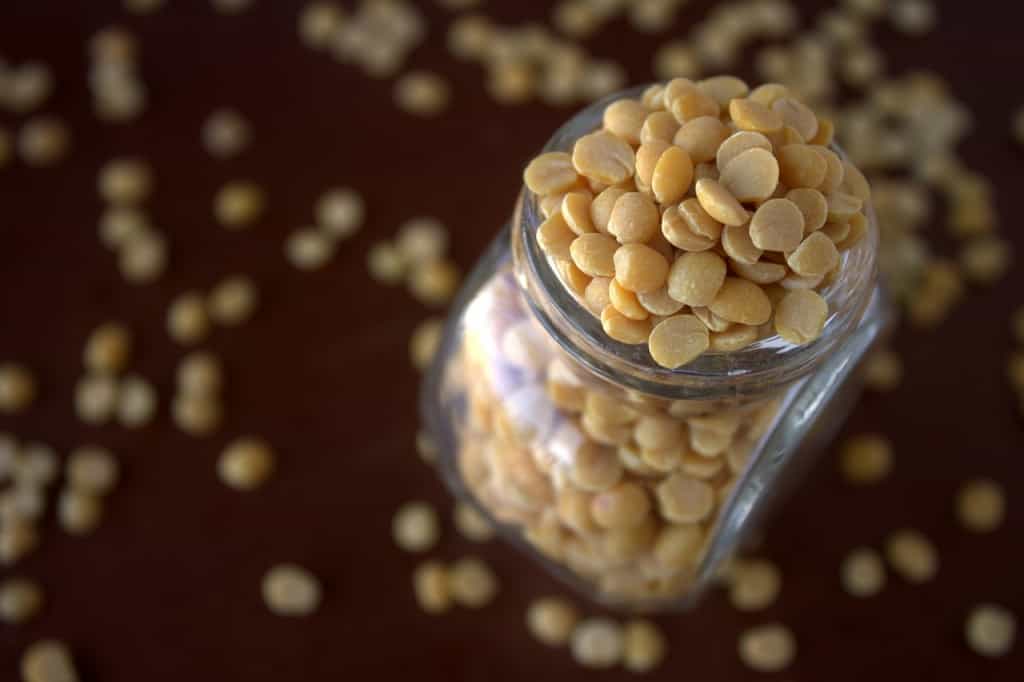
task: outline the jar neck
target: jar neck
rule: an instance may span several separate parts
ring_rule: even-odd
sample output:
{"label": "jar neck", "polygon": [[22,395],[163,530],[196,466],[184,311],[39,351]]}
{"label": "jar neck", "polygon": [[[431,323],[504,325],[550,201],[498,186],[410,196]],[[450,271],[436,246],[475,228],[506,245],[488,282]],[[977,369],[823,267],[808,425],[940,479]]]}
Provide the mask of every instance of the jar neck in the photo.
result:
{"label": "jar neck", "polygon": [[[778,391],[810,374],[845,343],[858,326],[876,290],[878,231],[873,211],[867,206],[869,227],[863,240],[842,254],[839,276],[821,292],[828,304],[830,313],[821,337],[805,345],[792,345],[776,335],[765,338],[737,352],[707,352],[681,368],[670,370],[655,364],[645,345],[626,345],[606,336],[600,322],[562,282],[552,260],[540,248],[535,234],[543,219],[536,196],[524,187],[517,200],[511,223],[511,239],[517,280],[535,317],[559,346],[571,357],[589,371],[614,384],[657,397],[673,400],[715,400],[761,396]],[[640,96],[643,87],[617,93],[588,107],[568,121],[549,141],[543,151],[570,151],[578,138],[600,126],[603,109],[617,99]]]}

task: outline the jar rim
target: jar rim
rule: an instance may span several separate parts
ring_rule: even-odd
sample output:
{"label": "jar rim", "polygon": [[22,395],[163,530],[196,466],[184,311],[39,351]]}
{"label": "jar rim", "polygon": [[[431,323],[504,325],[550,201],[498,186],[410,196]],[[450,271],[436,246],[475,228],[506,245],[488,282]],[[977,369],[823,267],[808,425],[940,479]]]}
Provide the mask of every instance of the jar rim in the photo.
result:
{"label": "jar rim", "polygon": [[[858,244],[842,253],[839,277],[820,291],[829,306],[829,315],[820,338],[806,344],[794,345],[773,334],[737,351],[707,351],[692,362],[674,370],[661,367],[651,357],[645,344],[628,346],[605,335],[599,319],[585,307],[580,297],[564,285],[551,257],[541,250],[535,234],[543,219],[537,196],[524,186],[518,197],[512,221],[512,242],[517,278],[533,313],[552,337],[574,359],[604,379],[644,393],[670,399],[717,399],[766,393],[804,377],[853,333],[873,296],[878,276],[877,254],[879,241],[877,219],[869,201],[865,206],[868,230]],[[605,107],[619,99],[639,97],[651,84],[620,91],[595,102],[575,114],[553,134],[541,151],[570,151],[578,138],[599,128]],[[845,160],[842,149],[833,144],[831,148]]]}

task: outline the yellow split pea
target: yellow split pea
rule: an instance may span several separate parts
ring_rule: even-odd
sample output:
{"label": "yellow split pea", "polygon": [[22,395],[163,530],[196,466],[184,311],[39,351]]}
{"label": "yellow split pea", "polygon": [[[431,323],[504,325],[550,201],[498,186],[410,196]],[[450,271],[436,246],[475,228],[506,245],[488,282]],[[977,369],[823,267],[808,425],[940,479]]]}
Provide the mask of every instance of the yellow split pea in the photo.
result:
{"label": "yellow split pea", "polygon": [[66,124],[56,117],[43,115],[29,119],[22,127],[18,135],[17,145],[20,154],[26,165],[37,168],[50,167],[60,162],[67,155],[71,142],[71,134]]}
{"label": "yellow split pea", "polygon": [[85,376],[76,384],[74,396],[74,406],[76,414],[80,420],[88,424],[100,424],[109,420],[113,415],[117,407],[118,393],[118,384],[114,377],[108,374],[96,373]]}
{"label": "yellow split pea", "polygon": [[426,612],[432,614],[442,613],[451,607],[452,599],[449,583],[448,570],[439,560],[428,560],[417,566],[413,574],[413,583],[414,595],[421,608]]}
{"label": "yellow split pea", "polygon": [[66,478],[71,488],[81,490],[98,495],[108,494],[116,484],[119,474],[119,467],[117,461],[111,453],[106,449],[94,446],[84,446],[76,449],[69,454],[66,464]]}
{"label": "yellow split pea", "polygon": [[980,655],[993,658],[1005,655],[1010,651],[1014,644],[1016,633],[1016,618],[1010,610],[1000,605],[985,603],[977,606],[971,611],[965,624],[965,636],[970,647]]}
{"label": "yellow split pea", "polygon": [[57,640],[47,639],[37,641],[28,647],[22,655],[20,663],[21,676],[24,682],[75,682],[79,679],[69,649],[64,643]]}
{"label": "yellow split pea", "polygon": [[956,511],[958,519],[963,527],[973,532],[984,533],[993,531],[1001,525],[1005,516],[1005,496],[1002,486],[990,479],[975,479],[968,482],[961,488],[956,497]]}
{"label": "yellow split pea", "polygon": [[258,304],[258,290],[254,280],[241,274],[227,277],[216,284],[205,301],[207,313],[210,319],[218,324],[229,326],[235,326],[243,323],[251,317]]}
{"label": "yellow split pea", "polygon": [[657,667],[662,661],[667,651],[668,646],[664,636],[654,623],[643,619],[634,619],[625,624],[623,630],[623,664],[626,669],[635,672],[647,672]]}
{"label": "yellow split pea", "polygon": [[694,315],[680,315],[665,319],[657,324],[651,332],[648,342],[649,351],[656,362],[663,367],[674,369],[682,366],[694,360],[710,346],[710,337],[707,327]]}
{"label": "yellow split pea", "polygon": [[223,186],[217,193],[214,203],[214,212],[216,217],[221,224],[230,229],[239,229],[247,227],[259,219],[265,209],[265,196],[261,188],[253,182],[245,181],[233,181]]}
{"label": "yellow split pea", "polygon": [[277,615],[289,617],[296,617],[309,615],[317,609],[322,599],[322,589],[316,576],[303,567],[296,564],[286,563],[273,566],[264,576],[261,585],[262,596],[269,610]]}
{"label": "yellow split pea", "polygon": [[34,377],[28,368],[23,365],[14,363],[0,364],[0,413],[12,414],[24,411],[32,402],[36,394],[36,383]]}
{"label": "yellow split pea", "polygon": [[439,115],[446,107],[450,97],[450,91],[447,83],[440,75],[426,71],[413,71],[403,76],[396,81],[394,95],[395,101],[398,107],[409,113],[419,116],[429,117]]}
{"label": "yellow split pea", "polygon": [[876,434],[862,434],[851,438],[844,444],[841,452],[840,467],[843,474],[851,483],[860,484],[874,483],[884,478],[890,472],[892,465],[892,447],[890,441],[882,435]]}
{"label": "yellow split pea", "polygon": [[228,158],[236,156],[243,151],[248,144],[251,136],[250,127],[246,120],[235,109],[218,109],[211,113],[202,126],[201,135],[203,144],[210,155],[219,158]]}
{"label": "yellow split pea", "polygon": [[209,320],[202,294],[195,291],[188,291],[175,298],[168,309],[166,323],[168,332],[172,339],[181,344],[194,344],[203,340],[209,329]]}
{"label": "yellow split pea", "polygon": [[178,365],[176,376],[178,389],[183,395],[194,396],[208,396],[216,394],[220,389],[223,382],[222,376],[223,372],[221,362],[214,354],[204,351],[198,351],[185,356]]}
{"label": "yellow split pea", "polygon": [[775,565],[765,560],[743,560],[736,563],[729,575],[730,588],[729,593],[730,601],[734,608],[741,611],[757,611],[768,607],[777,599],[781,586],[781,574]]}
{"label": "yellow split pea", "polygon": [[229,486],[238,490],[252,490],[264,483],[272,472],[275,458],[271,447],[264,440],[254,437],[238,438],[227,446],[217,462],[218,473],[222,481]]}
{"label": "yellow split pea", "polygon": [[776,622],[747,629],[739,638],[739,657],[750,668],[759,672],[777,672],[787,667],[795,656],[796,650],[796,641],[791,631],[785,626]]}
{"label": "yellow split pea", "polygon": [[320,196],[316,204],[315,211],[318,226],[330,236],[339,239],[348,238],[357,232],[364,220],[366,211],[364,201],[360,194],[355,190],[349,187],[330,188]]}
{"label": "yellow split pea", "polygon": [[58,519],[62,527],[66,532],[76,535],[82,535],[92,532],[98,525],[102,516],[102,500],[97,496],[79,489],[71,489],[65,488],[61,493],[58,500]]}
{"label": "yellow split pea", "polygon": [[497,579],[490,567],[481,559],[474,557],[465,557],[453,563],[448,570],[448,587],[454,602],[469,608],[481,608],[493,600],[499,589]]}
{"label": "yellow split pea", "polygon": [[432,506],[425,502],[415,501],[406,504],[399,508],[392,521],[392,533],[395,543],[403,550],[415,553],[428,551],[437,543],[440,536],[440,527],[438,517]]}
{"label": "yellow split pea", "polygon": [[880,556],[877,552],[869,548],[857,548],[845,557],[841,565],[840,576],[843,587],[850,595],[857,597],[867,597],[878,593],[884,586],[886,578],[884,565]]}
{"label": "yellow split pea", "polygon": [[483,542],[492,539],[496,532],[494,527],[489,520],[472,506],[463,502],[458,502],[453,512],[453,521],[456,528],[463,537],[475,542]]}
{"label": "yellow split pea", "polygon": [[85,369],[91,372],[106,374],[114,374],[124,369],[131,351],[131,332],[126,326],[119,323],[104,323],[92,331],[85,343],[85,348],[82,354]]}
{"label": "yellow split pea", "polygon": [[0,622],[11,624],[22,623],[32,618],[39,610],[43,602],[43,592],[39,585],[33,580],[21,578],[9,578],[0,583]]}
{"label": "yellow split pea", "polygon": [[620,662],[623,654],[624,643],[622,627],[617,623],[609,619],[601,618],[592,618],[579,623],[573,632],[570,643],[572,654],[576,661],[584,667],[602,669],[609,668]]}
{"label": "yellow split pea", "polygon": [[101,197],[108,203],[121,206],[138,204],[146,199],[151,191],[152,181],[152,172],[147,164],[137,159],[126,159],[114,159],[101,168],[98,180],[98,187]]}
{"label": "yellow split pea", "polygon": [[807,289],[798,289],[785,294],[777,306],[775,313],[775,329],[781,337],[795,344],[806,344],[820,336],[828,316],[828,305],[818,292]]}
{"label": "yellow split pea", "polygon": [[139,428],[149,423],[155,415],[158,402],[156,390],[148,380],[138,375],[132,374],[123,378],[117,390],[117,405],[116,410],[118,421],[127,428]]}
{"label": "yellow split pea", "polygon": [[532,602],[527,609],[526,619],[528,630],[539,641],[549,646],[560,646],[567,643],[579,619],[578,610],[567,600],[557,597],[545,597]]}
{"label": "yellow split pea", "polygon": [[904,529],[892,533],[886,543],[886,556],[893,569],[909,582],[914,583],[922,583],[932,579],[938,571],[938,556],[934,547],[928,539],[918,531]]}

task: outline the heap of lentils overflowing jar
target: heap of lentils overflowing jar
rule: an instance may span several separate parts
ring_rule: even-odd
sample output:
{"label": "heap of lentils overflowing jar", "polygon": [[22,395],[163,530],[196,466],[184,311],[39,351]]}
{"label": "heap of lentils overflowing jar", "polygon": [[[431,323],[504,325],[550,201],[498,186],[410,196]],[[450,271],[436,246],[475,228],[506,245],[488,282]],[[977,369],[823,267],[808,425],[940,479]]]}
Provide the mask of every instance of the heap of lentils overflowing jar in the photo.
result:
{"label": "heap of lentils overflowing jar", "polygon": [[[779,84],[750,89],[740,79],[724,76],[697,82],[681,79],[648,88],[640,99],[618,99],[604,108],[602,129],[578,136],[570,153],[546,152],[529,163],[524,179],[545,218],[535,236],[566,289],[600,322],[610,344],[645,344],[657,366],[681,368],[706,352],[731,353],[777,333],[786,343],[807,344],[820,336],[830,313],[822,292],[843,268],[842,252],[856,244],[870,228],[865,212],[870,192],[862,174],[829,148],[833,129]],[[717,524],[766,434],[774,428],[793,383],[711,399],[671,399],[649,394],[595,373],[579,362],[538,321],[517,278],[514,264],[506,260],[476,293],[462,314],[461,344],[445,368],[448,392],[464,396],[458,427],[457,477],[484,510],[602,601],[640,607],[674,604],[699,592],[707,576],[703,562],[715,538]]]}
{"label": "heap of lentils overflowing jar", "polygon": [[537,197],[545,219],[536,235],[541,248],[556,261],[563,283],[599,318],[606,335],[624,344],[647,344],[652,358],[660,365],[675,370],[707,351],[732,352],[775,334],[794,344],[805,344],[820,336],[830,311],[820,291],[834,280],[843,264],[839,253],[860,241],[868,227],[865,209],[871,194],[863,173],[830,148],[834,125],[814,113],[783,85],[769,83],[752,90],[738,77],[720,76],[697,82],[682,78],[648,88],[640,99],[619,99],[605,109],[602,128],[578,139],[571,153],[550,151],[535,158],[523,173],[526,185]]}

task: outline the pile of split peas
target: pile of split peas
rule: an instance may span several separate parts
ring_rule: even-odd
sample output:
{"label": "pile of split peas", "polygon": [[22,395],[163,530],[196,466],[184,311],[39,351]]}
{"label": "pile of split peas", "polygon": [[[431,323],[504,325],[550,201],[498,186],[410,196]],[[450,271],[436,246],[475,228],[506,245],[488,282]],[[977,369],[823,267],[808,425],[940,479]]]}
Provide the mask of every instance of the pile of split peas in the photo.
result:
{"label": "pile of split peas", "polygon": [[523,174],[526,185],[537,197],[545,219],[536,232],[538,243],[556,261],[563,281],[601,321],[605,334],[624,344],[646,344],[657,364],[673,369],[691,362],[706,351],[736,351],[774,333],[794,344],[806,344],[821,335],[830,311],[820,291],[835,279],[842,265],[841,252],[859,243],[869,227],[865,212],[871,190],[862,172],[832,151],[833,123],[818,116],[784,85],[771,83],[752,89],[743,81],[727,74],[695,82],[681,77],[648,88],[640,99],[619,99],[605,108],[602,128],[577,139],[571,152],[547,152],[532,160]]}

